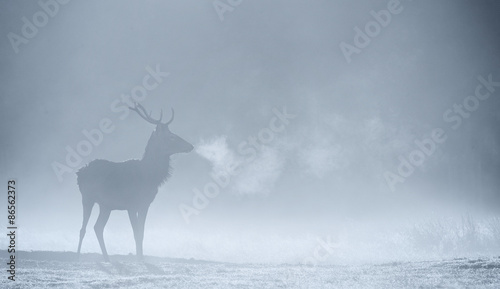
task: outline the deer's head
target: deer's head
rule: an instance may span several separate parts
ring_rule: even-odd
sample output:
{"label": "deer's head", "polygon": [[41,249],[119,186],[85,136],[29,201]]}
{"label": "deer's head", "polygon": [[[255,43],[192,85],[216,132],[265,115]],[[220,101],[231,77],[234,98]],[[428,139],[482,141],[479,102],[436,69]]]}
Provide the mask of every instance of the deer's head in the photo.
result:
{"label": "deer's head", "polygon": [[162,122],[162,111],[160,115],[160,119],[156,120],[151,117],[151,113],[148,114],[142,105],[135,103],[135,107],[129,107],[136,112],[145,120],[152,124],[156,125],[156,128],[151,137],[148,143],[148,147],[158,155],[158,157],[163,156],[167,157],[174,154],[179,153],[185,153],[189,152],[193,150],[193,146],[188,142],[177,135],[171,132],[169,128],[169,124],[173,122],[174,116],[174,111],[172,108],[172,115],[169,121],[165,123]]}

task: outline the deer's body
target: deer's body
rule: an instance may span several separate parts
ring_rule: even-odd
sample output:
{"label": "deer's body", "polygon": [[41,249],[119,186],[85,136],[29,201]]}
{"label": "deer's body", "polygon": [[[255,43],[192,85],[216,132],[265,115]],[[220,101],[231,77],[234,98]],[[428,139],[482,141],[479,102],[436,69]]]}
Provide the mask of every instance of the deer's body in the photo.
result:
{"label": "deer's body", "polygon": [[98,203],[102,207],[106,207],[112,210],[134,210],[144,206],[148,206],[154,199],[161,184],[166,181],[169,175],[169,160],[167,160],[161,172],[157,171],[140,160],[133,160],[117,163],[104,160],[94,160],[85,167],[80,170],[77,174],[78,185],[82,194],[83,202],[92,202],[92,204]]}
{"label": "deer's body", "polygon": [[88,222],[92,209],[95,203],[99,204],[100,211],[99,216],[94,228],[97,237],[105,260],[109,260],[103,237],[103,231],[112,210],[127,210],[134,233],[137,257],[142,258],[143,254],[142,247],[145,221],[150,204],[154,200],[159,188],[170,176],[170,158],[172,154],[191,151],[193,146],[178,136],[170,132],[168,125],[173,119],[163,125],[160,120],[156,121],[146,114],[143,106],[137,105],[132,109],[149,122],[157,125],[148,142],[143,158],[139,160],[131,160],[117,163],[105,160],[94,160],[77,172],[78,185],[82,194],[83,220],[78,248],[79,255],[83,239],[85,235]]}

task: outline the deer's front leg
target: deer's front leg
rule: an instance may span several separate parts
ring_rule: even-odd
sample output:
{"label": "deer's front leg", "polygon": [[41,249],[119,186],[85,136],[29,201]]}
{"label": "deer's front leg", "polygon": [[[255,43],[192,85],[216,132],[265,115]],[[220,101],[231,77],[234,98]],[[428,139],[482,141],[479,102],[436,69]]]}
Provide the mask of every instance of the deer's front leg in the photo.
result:
{"label": "deer's front leg", "polygon": [[141,256],[139,256],[139,246],[138,248],[140,241],[139,235],[139,231],[138,226],[139,228],[138,212],[134,210],[128,210],[128,213],[129,217],[132,227],[134,235],[134,238],[136,246],[136,256],[139,258],[141,258]]}
{"label": "deer's front leg", "polygon": [[137,226],[138,222],[137,211],[132,210],[128,210],[128,213],[130,221],[133,231],[134,235],[134,239],[137,240]]}
{"label": "deer's front leg", "polygon": [[137,233],[135,237],[136,237],[136,253],[139,259],[143,260],[143,244],[144,232],[145,222],[147,215],[148,211],[148,207],[144,207],[146,208],[142,208],[138,211],[137,218]]}

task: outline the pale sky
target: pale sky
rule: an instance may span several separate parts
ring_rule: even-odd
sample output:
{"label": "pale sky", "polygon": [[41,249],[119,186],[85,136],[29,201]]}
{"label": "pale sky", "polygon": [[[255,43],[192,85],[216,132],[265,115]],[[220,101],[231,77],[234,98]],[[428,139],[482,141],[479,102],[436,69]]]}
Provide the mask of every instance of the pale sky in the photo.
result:
{"label": "pale sky", "polygon": [[[153,85],[140,102],[157,117],[161,108],[167,116],[173,106],[176,116],[170,130],[195,145],[195,152],[173,156],[173,173],[152,204],[146,226],[145,253],[182,257],[199,256],[221,260],[240,259],[237,253],[200,253],[196,246],[215,246],[218,236],[237,236],[244,227],[256,235],[318,232],[346,219],[360,222],[420,216],[424,212],[440,213],[464,210],[499,211],[500,138],[500,87],[487,87],[480,79],[500,82],[499,5],[494,1],[340,1],[248,1],[214,1],[72,1],[47,8],[53,15],[34,33],[24,21],[45,21],[36,14],[44,9],[36,2],[3,1],[0,6],[1,119],[0,124],[2,155],[0,170],[3,180],[14,176],[19,181],[19,207],[20,245],[22,249],[75,250],[81,222],[81,200],[74,172],[55,173],[54,163],[67,166],[67,146],[76,151],[79,143],[88,139],[82,131],[98,129],[103,120],[113,127],[73,168],[77,169],[96,158],[118,162],[141,157],[153,127],[133,113],[125,113],[125,101],[143,85],[144,76],[150,75],[148,84]],[[240,168],[216,196],[187,223],[179,208],[183,205],[194,208],[195,192],[214,182],[211,175],[223,175],[232,164]],[[125,212],[112,212],[106,240],[110,252],[126,253],[133,245]],[[444,138],[409,176],[401,178],[397,168],[419,147],[414,141],[432,140],[436,127],[444,134]],[[362,31],[392,6],[386,25],[376,24],[363,48],[356,44],[358,29]],[[85,252],[99,252],[90,222],[84,248]],[[113,242],[124,234],[129,243],[113,251]],[[473,97],[482,83],[481,93],[491,92],[491,96],[484,100]],[[397,174],[403,182],[388,183],[387,172]],[[341,43],[357,50],[346,57]],[[455,104],[471,108],[460,114]],[[257,148],[250,145],[253,136],[259,141]],[[294,117],[282,119],[284,111]],[[169,238],[165,245],[156,239]]]}

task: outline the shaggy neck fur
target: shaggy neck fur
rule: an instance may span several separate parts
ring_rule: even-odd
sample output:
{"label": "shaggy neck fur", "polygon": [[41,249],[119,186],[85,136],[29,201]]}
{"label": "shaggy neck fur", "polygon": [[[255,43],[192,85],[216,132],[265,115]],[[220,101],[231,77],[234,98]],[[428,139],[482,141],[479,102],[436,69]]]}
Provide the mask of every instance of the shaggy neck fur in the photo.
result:
{"label": "shaggy neck fur", "polygon": [[143,157],[140,162],[141,162],[143,174],[149,185],[149,184],[158,187],[167,181],[171,174],[170,159],[170,155],[164,153],[164,150],[158,149],[160,148],[159,144],[155,140],[154,132],[149,140],[145,150]]}

